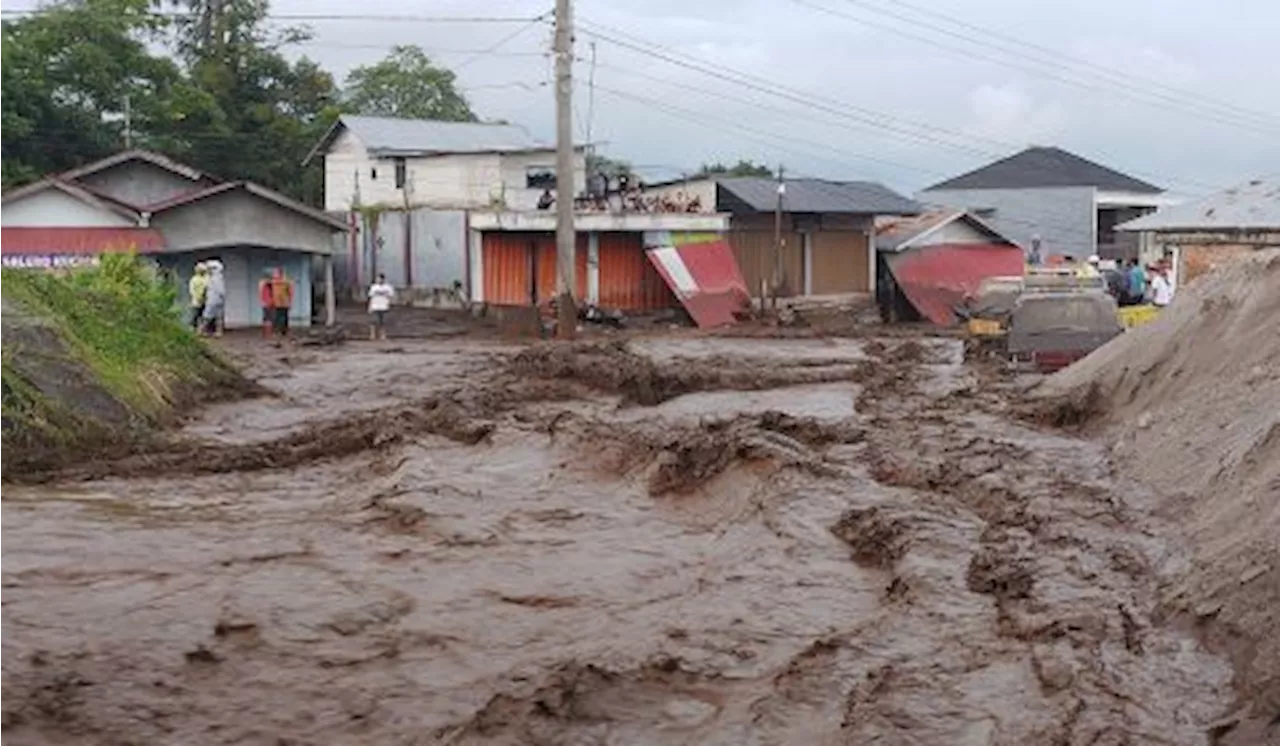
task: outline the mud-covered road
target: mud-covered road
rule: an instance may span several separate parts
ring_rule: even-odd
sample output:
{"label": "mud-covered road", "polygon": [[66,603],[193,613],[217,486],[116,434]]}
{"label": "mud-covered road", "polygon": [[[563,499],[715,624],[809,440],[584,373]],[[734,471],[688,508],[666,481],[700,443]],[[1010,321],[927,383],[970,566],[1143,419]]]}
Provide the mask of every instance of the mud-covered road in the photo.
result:
{"label": "mud-covered road", "polygon": [[1153,618],[1161,566],[1178,560],[1140,487],[1113,481],[1103,448],[1019,421],[1001,382],[965,367],[958,343],[942,339],[782,340],[684,337],[562,347],[513,348],[461,340],[245,353],[251,372],[280,396],[222,406],[203,413],[172,449],[120,463],[89,465],[56,485],[6,488],[3,501],[3,737],[16,744],[1209,744],[1211,723],[1231,706],[1230,667]]}

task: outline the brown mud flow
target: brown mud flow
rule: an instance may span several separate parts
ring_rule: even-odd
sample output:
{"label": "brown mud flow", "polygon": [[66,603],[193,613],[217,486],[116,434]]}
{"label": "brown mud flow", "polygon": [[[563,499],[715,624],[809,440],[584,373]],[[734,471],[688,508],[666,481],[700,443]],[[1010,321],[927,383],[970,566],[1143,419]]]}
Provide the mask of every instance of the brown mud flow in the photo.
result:
{"label": "brown mud flow", "polygon": [[1162,568],[1181,556],[1149,493],[1112,475],[1103,445],[1041,430],[1011,415],[1007,392],[963,364],[959,342],[927,339],[716,339],[691,336],[608,345],[514,349],[463,342],[412,343],[384,355],[377,347],[328,348],[293,358],[259,353],[253,367],[277,397],[216,407],[153,459],[89,467],[70,476],[100,478],[9,488],[4,501],[4,734],[16,743],[359,744],[1206,744],[1234,697],[1230,663],[1156,617]]}

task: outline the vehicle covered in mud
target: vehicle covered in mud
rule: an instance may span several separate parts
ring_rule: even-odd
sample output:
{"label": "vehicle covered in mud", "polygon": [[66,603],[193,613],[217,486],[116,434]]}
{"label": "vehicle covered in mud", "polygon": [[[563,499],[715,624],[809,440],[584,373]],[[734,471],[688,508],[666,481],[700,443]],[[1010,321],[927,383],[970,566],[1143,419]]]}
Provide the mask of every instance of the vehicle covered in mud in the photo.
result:
{"label": "vehicle covered in mud", "polygon": [[1060,369],[1085,356],[1123,332],[1114,299],[1108,293],[1092,292],[1039,292],[1021,294],[1011,315],[1007,341],[1009,355],[1014,361],[1029,362],[1042,372],[1050,372]]}

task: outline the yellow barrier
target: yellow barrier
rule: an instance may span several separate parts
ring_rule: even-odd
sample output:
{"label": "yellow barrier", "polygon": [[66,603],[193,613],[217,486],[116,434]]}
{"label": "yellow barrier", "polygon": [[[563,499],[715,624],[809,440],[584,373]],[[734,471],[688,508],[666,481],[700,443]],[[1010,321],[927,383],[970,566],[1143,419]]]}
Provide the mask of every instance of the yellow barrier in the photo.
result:
{"label": "yellow barrier", "polygon": [[1118,319],[1122,326],[1127,329],[1143,325],[1155,319],[1159,313],[1159,309],[1153,305],[1146,304],[1142,305],[1122,307],[1118,309],[1117,314]]}

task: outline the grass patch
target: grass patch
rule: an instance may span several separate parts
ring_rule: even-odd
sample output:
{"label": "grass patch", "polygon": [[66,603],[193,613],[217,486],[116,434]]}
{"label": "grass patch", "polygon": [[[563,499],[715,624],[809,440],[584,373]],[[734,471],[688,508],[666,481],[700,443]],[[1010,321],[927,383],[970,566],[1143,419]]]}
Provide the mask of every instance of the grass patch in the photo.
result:
{"label": "grass patch", "polygon": [[[163,416],[173,402],[173,385],[178,382],[199,383],[208,380],[211,384],[232,371],[182,322],[175,288],[159,279],[149,266],[129,255],[105,255],[100,266],[61,273],[3,269],[3,283],[7,298],[17,301],[27,313],[52,323],[76,358],[89,368],[106,391],[137,413],[152,420]],[[13,365],[5,365],[5,381],[11,380]]]}
{"label": "grass patch", "polygon": [[3,269],[4,302],[3,407],[6,476],[13,473],[9,465],[39,469],[77,458],[117,452],[132,445],[188,403],[250,392],[251,386],[183,322],[174,287],[157,276],[151,266],[129,255],[106,255],[98,267],[59,272]]}

